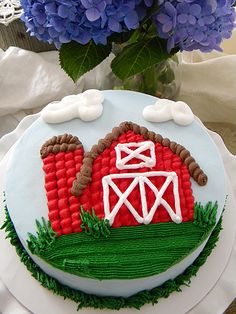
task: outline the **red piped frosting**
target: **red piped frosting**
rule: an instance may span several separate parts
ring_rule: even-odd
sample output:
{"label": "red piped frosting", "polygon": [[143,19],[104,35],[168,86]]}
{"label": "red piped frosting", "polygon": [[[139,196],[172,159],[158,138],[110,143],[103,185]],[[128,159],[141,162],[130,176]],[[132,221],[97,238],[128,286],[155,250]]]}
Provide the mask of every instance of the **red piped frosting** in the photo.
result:
{"label": "red piped frosting", "polygon": [[72,184],[76,177],[76,173],[79,172],[83,161],[84,151],[82,147],[74,151],[62,152],[58,152],[57,154],[51,153],[43,159],[43,169],[45,173],[45,186],[48,203],[48,209],[49,211],[48,216],[53,229],[58,235],[67,234],[81,231],[80,226],[81,223],[80,218],[80,204],[77,197],[73,196],[71,193]]}
{"label": "red piped frosting", "polygon": [[[71,151],[50,152],[47,156],[43,158],[43,169],[45,173],[45,186],[48,203],[49,212],[48,216],[54,231],[57,232],[58,236],[75,232],[81,232],[80,206],[89,211],[93,208],[96,214],[99,218],[104,218],[103,192],[102,178],[110,174],[114,174],[131,172],[168,171],[174,171],[178,177],[178,188],[183,222],[193,220],[194,208],[194,199],[192,193],[189,170],[179,156],[172,152],[170,148],[162,145],[159,143],[155,143],[156,165],[151,168],[145,167],[137,169],[131,169],[119,170],[116,166],[116,153],[115,148],[118,143],[135,143],[147,141],[142,134],[136,134],[132,129],[122,134],[107,147],[94,159],[91,169],[91,181],[83,190],[80,196],[76,196],[72,195],[71,188],[76,176],[80,171],[84,156],[84,151],[82,145]],[[112,227],[131,226],[139,225],[124,203],[115,218]],[[155,213],[151,223],[166,222],[172,221],[168,213],[164,207],[160,205]],[[139,214],[143,213],[138,185],[131,193],[128,198]],[[173,184],[171,183],[164,193],[163,197],[175,211],[175,207],[173,189]],[[122,192],[125,192],[130,183],[130,179],[116,179],[115,183]],[[151,208],[156,198],[153,191],[147,187],[146,191],[148,208]],[[111,210],[115,206],[118,200],[118,196],[110,189],[109,201]],[[152,177],[151,181],[159,190],[164,182],[166,177]],[[134,157],[130,163],[137,163],[138,161]],[[144,153],[150,157],[148,150]]]}

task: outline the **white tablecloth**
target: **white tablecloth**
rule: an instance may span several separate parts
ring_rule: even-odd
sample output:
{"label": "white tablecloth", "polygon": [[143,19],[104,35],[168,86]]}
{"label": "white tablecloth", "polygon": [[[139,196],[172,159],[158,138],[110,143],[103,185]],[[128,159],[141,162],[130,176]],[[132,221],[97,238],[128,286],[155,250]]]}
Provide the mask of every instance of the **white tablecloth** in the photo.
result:
{"label": "white tablecloth", "polygon": [[[110,87],[109,82],[106,78],[110,70],[109,64],[112,56],[91,72],[87,74],[75,85],[60,68],[57,62],[58,55],[56,51],[38,54],[20,49],[12,46],[6,52],[0,51],[0,137],[14,129],[22,118],[27,115],[38,111],[49,102],[60,99],[66,95],[80,92],[85,89],[90,88],[106,89]],[[203,54],[199,52],[183,54],[182,73],[182,85],[179,98],[187,102],[192,108],[195,114],[199,116],[203,121],[236,123],[236,31],[231,39],[223,43],[224,52],[220,53]],[[195,313],[205,313],[211,303],[211,313],[219,313],[219,304],[222,311],[226,308],[236,295],[236,287],[232,283],[232,278],[236,273],[236,249],[233,250],[231,259],[217,287],[201,303]],[[0,280],[0,314],[23,314],[28,313],[11,295]],[[236,181],[233,177],[236,173],[236,159],[228,152],[219,138],[217,140],[231,178],[231,183],[236,194]],[[3,141],[0,145],[9,145]]]}
{"label": "white tablecloth", "polygon": [[[85,89],[92,88],[105,89],[112,88],[107,76],[110,72],[109,66],[112,55],[94,70],[83,76],[76,85],[70,78],[62,71],[58,63],[58,53],[54,51],[37,54],[14,47],[10,47],[6,52],[0,51],[0,136],[14,129],[20,120],[28,114],[36,112],[51,101],[58,100],[69,94],[78,93]],[[227,122],[236,124],[236,28],[232,37],[232,39],[225,41],[222,46],[225,52],[216,52],[205,54],[200,52],[188,53],[183,53],[182,72],[182,84],[180,92],[179,99],[186,101],[191,107],[196,115],[203,121],[214,122]]]}

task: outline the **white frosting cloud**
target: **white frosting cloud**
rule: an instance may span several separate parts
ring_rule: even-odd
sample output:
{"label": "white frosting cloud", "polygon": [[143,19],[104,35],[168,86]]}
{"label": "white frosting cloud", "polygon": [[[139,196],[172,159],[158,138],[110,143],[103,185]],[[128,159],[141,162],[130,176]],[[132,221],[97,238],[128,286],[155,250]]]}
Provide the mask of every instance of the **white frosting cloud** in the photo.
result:
{"label": "white frosting cloud", "polygon": [[71,120],[75,118],[79,118],[84,121],[91,121],[97,119],[102,114],[103,110],[103,104],[104,98],[101,91],[94,89],[90,89],[80,94],[67,96],[60,101],[53,102],[47,105],[41,112],[41,116],[44,121],[48,123],[60,123],[65,122]]}
{"label": "white frosting cloud", "polygon": [[186,103],[182,101],[178,101],[176,102],[171,100],[165,99],[158,99],[154,105],[150,105],[145,107],[143,111],[143,116],[145,120],[152,122],[163,122],[168,121],[173,119],[176,124],[182,125],[186,125],[190,124],[194,120],[194,116],[191,109],[190,108]]}

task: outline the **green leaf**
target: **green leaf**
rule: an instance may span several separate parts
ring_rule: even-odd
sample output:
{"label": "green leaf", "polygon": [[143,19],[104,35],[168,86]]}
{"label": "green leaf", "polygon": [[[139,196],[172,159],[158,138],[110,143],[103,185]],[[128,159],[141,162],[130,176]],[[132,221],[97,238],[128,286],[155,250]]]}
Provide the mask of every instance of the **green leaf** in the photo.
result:
{"label": "green leaf", "polygon": [[80,44],[76,42],[72,41],[72,42],[62,45],[60,51],[59,56],[60,60],[60,64],[62,68],[72,79],[75,82],[84,74],[92,69],[104,60],[110,53],[112,48],[111,44],[107,44],[106,46],[102,45],[97,45],[92,41],[85,45]]}
{"label": "green leaf", "polygon": [[131,31],[128,31],[120,33],[111,33],[113,34],[109,36],[108,41],[108,42],[113,43],[113,42],[119,44],[121,44],[128,41],[131,38],[135,31],[133,30],[129,30]]}
{"label": "green leaf", "polygon": [[112,71],[116,76],[122,80],[126,79],[134,75],[142,72],[160,62],[169,58],[172,54],[167,53],[166,41],[156,37],[151,38],[135,43],[131,44],[127,46],[114,58],[111,64]]}

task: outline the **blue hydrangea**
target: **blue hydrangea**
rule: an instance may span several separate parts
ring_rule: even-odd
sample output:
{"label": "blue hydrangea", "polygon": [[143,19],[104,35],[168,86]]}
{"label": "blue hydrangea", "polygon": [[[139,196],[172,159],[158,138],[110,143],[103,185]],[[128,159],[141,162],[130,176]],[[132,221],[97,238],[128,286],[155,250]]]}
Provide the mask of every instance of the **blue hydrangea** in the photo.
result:
{"label": "blue hydrangea", "polygon": [[231,36],[232,30],[235,26],[235,11],[233,7],[234,0],[112,0],[21,0],[24,11],[23,19],[30,34],[41,40],[53,43],[59,48],[62,43],[66,43],[73,40],[83,44],[88,43],[91,39],[97,44],[106,44],[108,37],[114,33],[119,33],[138,28],[141,22],[145,17],[147,13],[147,9],[157,2],[160,7],[158,11],[153,17],[153,20],[156,25],[158,35],[167,40],[168,51],[177,46],[182,50],[192,50],[199,49],[204,52],[208,52],[214,49],[220,50],[220,44],[223,39]]}
{"label": "blue hydrangea", "polygon": [[158,13],[154,16],[154,20],[157,26],[158,33],[160,37],[167,39],[168,43],[168,51],[177,46],[182,50],[193,51],[191,50],[199,49],[203,52],[209,52],[214,49],[221,50],[220,45],[223,39],[230,38],[232,31],[235,26],[235,21],[236,15],[233,6],[235,0],[167,0],[169,1],[159,0],[160,9]]}
{"label": "blue hydrangea", "polygon": [[73,40],[83,44],[88,43],[91,39],[97,44],[106,44],[109,36],[113,33],[119,33],[137,28],[141,19],[145,16],[145,9],[150,6],[152,1],[148,0],[114,0],[116,1],[108,0],[20,0],[25,13],[22,18],[24,21],[28,30],[32,36],[36,36],[40,40],[55,44],[59,48],[62,43],[66,43]]}

